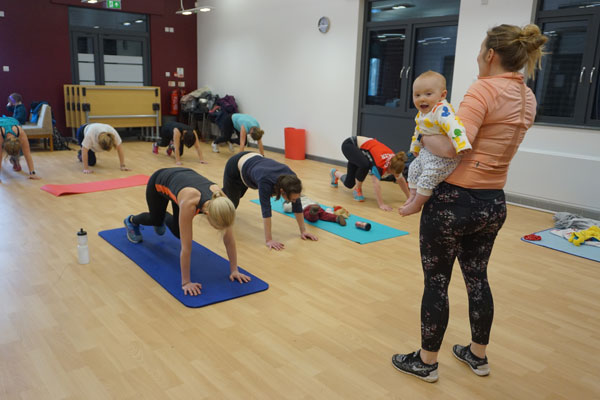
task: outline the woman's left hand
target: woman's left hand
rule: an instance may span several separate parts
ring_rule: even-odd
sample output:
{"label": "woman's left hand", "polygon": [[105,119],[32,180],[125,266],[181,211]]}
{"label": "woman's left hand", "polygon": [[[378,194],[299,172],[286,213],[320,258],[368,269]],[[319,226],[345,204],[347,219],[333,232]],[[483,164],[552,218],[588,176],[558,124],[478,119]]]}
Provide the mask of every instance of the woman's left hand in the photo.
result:
{"label": "woman's left hand", "polygon": [[121,171],[130,171],[132,170],[124,165],[123,164],[120,168]]}
{"label": "woman's left hand", "polygon": [[40,180],[42,178],[37,175],[29,175],[28,179],[36,180]]}
{"label": "woman's left hand", "polygon": [[303,232],[301,235],[301,238],[304,240],[309,239],[315,241],[319,240],[318,239],[316,236],[308,232]]}
{"label": "woman's left hand", "polygon": [[232,272],[229,277],[230,281],[232,281],[236,280],[241,283],[249,282],[251,279],[250,277],[237,271],[236,272]]}

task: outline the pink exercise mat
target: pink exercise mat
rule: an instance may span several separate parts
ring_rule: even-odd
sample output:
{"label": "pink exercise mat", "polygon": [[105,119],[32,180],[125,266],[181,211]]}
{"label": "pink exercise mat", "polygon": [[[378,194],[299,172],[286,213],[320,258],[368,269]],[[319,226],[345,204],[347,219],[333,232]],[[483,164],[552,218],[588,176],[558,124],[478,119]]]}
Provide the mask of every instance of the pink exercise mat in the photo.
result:
{"label": "pink exercise mat", "polygon": [[146,185],[150,177],[146,175],[135,175],[129,177],[99,181],[83,183],[60,185],[47,184],[41,187],[41,189],[56,196],[59,196],[67,194],[77,194],[86,193],[131,187],[135,186]]}

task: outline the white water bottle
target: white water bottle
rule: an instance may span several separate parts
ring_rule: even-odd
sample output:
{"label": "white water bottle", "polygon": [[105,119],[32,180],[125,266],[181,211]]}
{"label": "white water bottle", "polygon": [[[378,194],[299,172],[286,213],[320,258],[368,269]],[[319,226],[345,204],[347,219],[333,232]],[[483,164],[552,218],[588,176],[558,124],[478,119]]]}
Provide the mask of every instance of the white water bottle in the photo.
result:
{"label": "white water bottle", "polygon": [[88,240],[87,236],[87,232],[81,228],[79,232],[77,232],[78,244],[77,249],[78,247],[78,260],[80,264],[88,264],[90,260],[89,257],[89,253],[87,241]]}

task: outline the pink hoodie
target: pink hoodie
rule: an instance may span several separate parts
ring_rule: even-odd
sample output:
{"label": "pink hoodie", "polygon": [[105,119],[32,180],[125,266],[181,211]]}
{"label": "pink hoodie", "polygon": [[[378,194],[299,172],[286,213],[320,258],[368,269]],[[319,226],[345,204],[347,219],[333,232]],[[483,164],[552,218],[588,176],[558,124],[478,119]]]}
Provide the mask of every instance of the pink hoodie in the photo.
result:
{"label": "pink hoodie", "polygon": [[537,104],[534,94],[524,83],[522,73],[506,73],[498,75],[478,78],[476,82],[472,84],[461,103],[457,114],[465,125],[467,136],[473,147],[472,151],[464,156],[458,166],[446,180],[446,182],[466,188],[483,189],[502,189],[505,185],[509,165],[527,131],[534,122]]}

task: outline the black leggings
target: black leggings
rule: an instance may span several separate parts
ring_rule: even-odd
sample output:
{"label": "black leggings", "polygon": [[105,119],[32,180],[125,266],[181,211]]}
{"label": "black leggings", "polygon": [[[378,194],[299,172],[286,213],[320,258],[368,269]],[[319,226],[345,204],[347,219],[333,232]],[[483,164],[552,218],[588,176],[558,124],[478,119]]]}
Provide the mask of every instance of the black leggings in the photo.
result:
{"label": "black leggings", "polygon": [[[179,208],[177,203],[165,197],[156,190],[155,185],[157,171],[149,179],[146,190],[146,200],[148,205],[149,211],[136,215],[131,218],[131,221],[135,224],[147,226],[161,226],[164,222],[175,237],[180,238],[180,233],[178,217],[179,217]],[[172,215],[166,211],[170,200],[172,204],[173,213]]]}
{"label": "black leggings", "polygon": [[[84,139],[84,133],[85,127],[89,124],[83,124],[77,129],[76,133],[76,137],[79,145],[81,146]],[[89,149],[88,152],[88,166],[93,166],[95,165],[97,160],[95,154],[94,150]]]}
{"label": "black leggings", "polygon": [[[166,147],[170,145],[173,141],[172,137],[174,136],[172,134],[169,138],[169,136],[163,136],[161,131],[160,139],[161,140],[156,143],[160,147]],[[184,146],[183,141],[180,141],[179,148],[180,156],[183,155],[184,150]]]}
{"label": "black leggings", "polygon": [[471,190],[442,182],[435,190],[423,209],[420,224],[420,251],[425,284],[421,307],[421,345],[424,350],[435,352],[439,351],[448,322],[449,310],[448,291],[454,260],[458,258],[466,286],[469,302],[469,315],[472,342],[484,345],[488,345],[494,311],[493,300],[487,277],[487,267],[495,239],[506,218],[506,204],[503,190]]}
{"label": "black leggings", "polygon": [[354,138],[347,138],[342,144],[341,151],[348,161],[347,168],[347,172],[344,180],[342,181],[345,186],[350,189],[355,186],[355,179],[363,183],[371,167],[371,162],[363,153],[359,148]]}
{"label": "black leggings", "polygon": [[223,185],[223,191],[232,202],[237,210],[241,198],[246,192],[248,188],[242,180],[238,165],[239,159],[246,154],[251,152],[245,151],[232,156],[227,162],[224,170]]}
{"label": "black leggings", "polygon": [[225,117],[221,133],[221,136],[220,136],[214,140],[214,143],[217,144],[225,142],[235,143],[239,145],[240,144],[239,131],[238,134],[238,138],[232,139],[233,132],[237,132],[234,127],[232,119],[232,114],[230,114]]}

